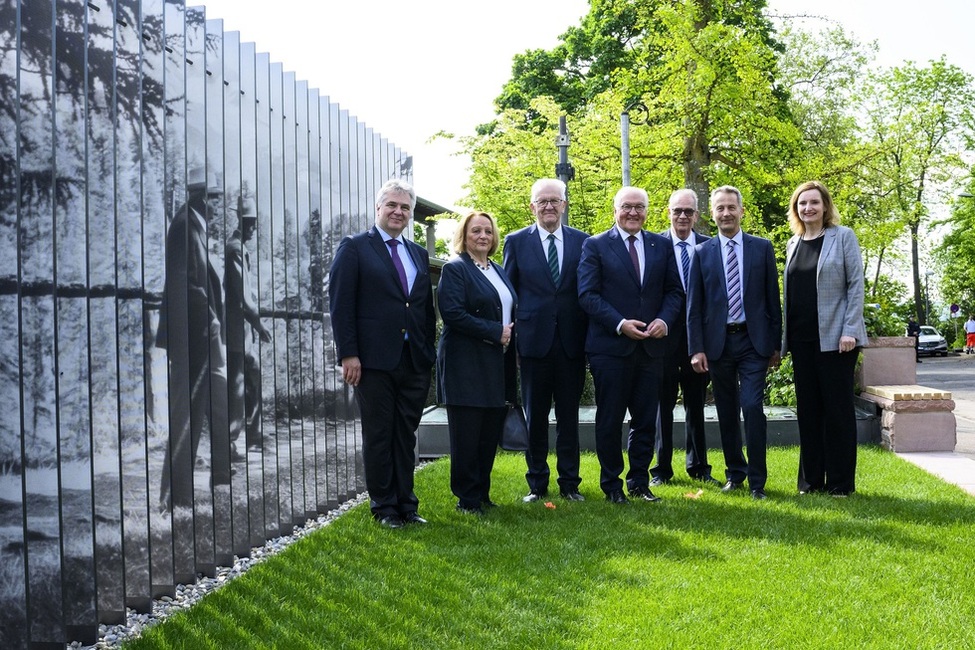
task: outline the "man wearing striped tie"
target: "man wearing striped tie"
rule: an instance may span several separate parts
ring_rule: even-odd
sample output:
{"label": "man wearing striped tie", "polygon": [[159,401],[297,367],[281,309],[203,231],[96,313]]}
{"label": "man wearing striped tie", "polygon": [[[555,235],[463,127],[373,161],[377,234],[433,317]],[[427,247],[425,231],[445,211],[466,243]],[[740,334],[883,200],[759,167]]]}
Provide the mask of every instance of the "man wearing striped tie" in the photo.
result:
{"label": "man wearing striped tie", "polygon": [[[693,371],[688,352],[684,311],[682,307],[680,321],[674,325],[674,335],[678,341],[675,348],[665,357],[659,396],[659,419],[656,435],[655,450],[656,462],[650,469],[652,487],[668,483],[675,476],[672,465],[674,416],[679,391],[683,401],[686,461],[685,465],[688,477],[708,484],[723,485],[711,476],[711,467],[708,463],[704,415],[708,376]],[[671,227],[661,234],[673,244],[675,257],[683,286],[686,290],[690,277],[690,268],[695,246],[711,238],[695,232],[694,228],[699,218],[697,193],[690,189],[680,189],[673,192],[669,200],[668,211]]]}
{"label": "man wearing striped tie", "polygon": [[549,449],[549,415],[554,402],[556,422],[555,442],[557,479],[560,495],[570,501],[584,501],[580,491],[579,403],[584,387],[586,362],[584,348],[588,319],[579,304],[577,274],[583,243],[588,238],[587,234],[562,223],[561,219],[566,207],[566,184],[558,179],[542,178],[532,185],[530,206],[536,222],[506,236],[503,252],[503,266],[519,298],[514,328],[521,376],[521,389],[529,432],[529,448],[526,453],[528,493],[523,499],[527,503],[538,501],[548,494],[550,471],[547,460]]}
{"label": "man wearing striped tie", "polygon": [[[767,426],[763,403],[767,372],[770,366],[778,364],[782,325],[778,278],[772,245],[768,240],[743,233],[740,226],[743,215],[741,192],[732,186],[722,186],[713,191],[710,198],[711,212],[719,231],[717,236],[697,246],[691,266],[687,314],[688,348],[693,369],[699,373],[710,373],[726,466],[727,481],[722,490],[730,493],[743,488],[746,477],[753,499],[765,499]],[[746,456],[742,453],[742,438],[739,411],[744,421]]]}

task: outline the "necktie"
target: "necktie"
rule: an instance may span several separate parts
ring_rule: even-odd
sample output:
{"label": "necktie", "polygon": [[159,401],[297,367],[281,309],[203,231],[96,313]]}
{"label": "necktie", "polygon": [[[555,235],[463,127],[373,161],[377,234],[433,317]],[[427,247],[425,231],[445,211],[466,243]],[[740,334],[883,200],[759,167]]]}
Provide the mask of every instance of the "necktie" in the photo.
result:
{"label": "necktie", "polygon": [[639,259],[635,246],[636,236],[631,234],[628,238],[629,245],[628,246],[629,254],[637,276],[642,284],[642,279],[641,277]]}
{"label": "necktie", "polygon": [[409,296],[409,291],[408,284],[404,267],[398,253],[397,247],[399,243],[396,239],[390,239],[387,242],[391,248],[391,256],[393,264],[397,272],[404,295]]}
{"label": "necktie", "polygon": [[729,322],[741,322],[743,318],[741,288],[740,276],[735,247],[735,241],[732,240],[728,242],[728,250],[726,262],[727,287],[729,306]]}
{"label": "necktie", "polygon": [[558,256],[555,244],[555,238],[554,234],[549,234],[547,238],[547,257],[549,269],[554,283],[557,285],[559,281],[560,274]]}
{"label": "necktie", "polygon": [[690,258],[688,251],[689,244],[685,241],[680,241],[678,245],[681,251],[681,259],[682,277],[685,289],[686,290],[689,280]]}

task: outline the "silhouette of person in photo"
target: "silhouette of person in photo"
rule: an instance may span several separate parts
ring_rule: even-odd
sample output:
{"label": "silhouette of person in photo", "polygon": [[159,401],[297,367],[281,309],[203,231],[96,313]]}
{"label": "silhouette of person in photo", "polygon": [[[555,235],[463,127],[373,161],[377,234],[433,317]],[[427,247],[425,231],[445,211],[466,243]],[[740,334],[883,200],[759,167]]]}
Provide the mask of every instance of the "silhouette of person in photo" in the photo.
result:
{"label": "silhouette of person in photo", "polygon": [[246,243],[252,239],[257,229],[256,201],[240,196],[237,205],[238,226],[226,243],[224,286],[226,296],[226,326],[228,382],[230,390],[230,436],[232,447],[232,458],[236,459],[236,444],[244,430],[246,445],[249,450],[261,451],[263,445],[260,430],[261,402],[261,379],[259,362],[255,345],[258,338],[265,343],[271,342],[271,336],[261,323],[258,305],[251,278],[249,254]]}
{"label": "silhouette of person in photo", "polygon": [[205,174],[203,167],[193,167],[187,174],[187,203],[179,208],[168,229],[165,262],[166,277],[156,345],[167,350],[169,365],[170,429],[161,487],[160,506],[167,510],[175,506],[190,507],[193,503],[193,473],[204,420],[208,420],[211,443],[211,485],[229,485],[231,474],[228,417],[225,399],[211,399],[211,390],[216,395],[227,394],[227,377],[222,325],[223,301],[220,278],[209,261],[207,245],[207,222],[212,216],[222,191],[213,174]]}

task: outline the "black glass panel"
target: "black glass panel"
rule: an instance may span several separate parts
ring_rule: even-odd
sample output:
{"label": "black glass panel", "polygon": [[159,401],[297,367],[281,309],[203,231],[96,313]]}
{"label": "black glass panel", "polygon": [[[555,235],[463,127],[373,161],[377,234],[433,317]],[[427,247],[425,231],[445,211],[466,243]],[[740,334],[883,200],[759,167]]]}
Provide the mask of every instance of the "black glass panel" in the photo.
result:
{"label": "black glass panel", "polygon": [[88,6],[87,35],[87,183],[88,232],[101,234],[88,241],[89,321],[95,324],[89,332],[92,448],[93,452],[96,558],[99,618],[103,622],[117,622],[124,619],[125,593],[121,508],[121,474],[120,470],[118,368],[115,299],[116,292],[115,199],[115,179],[114,74],[115,18],[109,6],[93,4]]}
{"label": "black glass panel", "polygon": [[154,344],[159,325],[160,306],[165,277],[166,197],[166,148],[164,140],[165,114],[165,41],[163,0],[141,0],[143,45],[141,74],[142,82],[142,228],[143,294],[142,349],[145,389],[145,425],[147,444],[146,470],[148,474],[147,501],[149,517],[151,590],[154,597],[174,595],[172,528],[169,512],[158,507],[168,432],[167,356]]}
{"label": "black glass panel", "polygon": [[[260,225],[262,213],[258,207],[257,154],[257,114],[255,64],[255,44],[243,42],[240,46],[239,75],[241,202],[246,201],[246,206],[238,204],[238,228],[250,227],[250,236],[240,247],[238,280],[227,279],[228,368],[234,367],[232,359],[238,348],[232,342],[232,336],[240,336],[241,371],[237,384],[231,383],[231,394],[240,396],[240,410],[233,413],[240,418],[237,428],[242,432],[247,448],[247,504],[249,545],[256,546],[263,544],[266,538],[265,520],[264,465],[266,449],[262,418],[263,388],[261,348],[271,346],[263,335],[266,321],[260,318],[259,290],[260,286]],[[243,219],[253,211],[253,222],[247,223]],[[230,297],[239,286],[237,301]],[[253,321],[256,317],[261,325],[258,329]],[[238,310],[238,299],[240,317],[232,317]]]}
{"label": "black glass panel", "polygon": [[119,429],[118,443],[121,461],[123,540],[126,604],[137,611],[149,612],[151,603],[149,564],[148,500],[146,466],[145,402],[142,313],[142,196],[141,173],[142,133],[141,92],[141,47],[140,12],[138,0],[116,0],[115,81],[115,133],[116,219],[114,225],[118,295],[117,305]]}
{"label": "black glass panel", "polygon": [[274,384],[277,450],[278,494],[278,508],[279,524],[282,529],[289,531],[295,520],[293,514],[292,457],[290,415],[289,346],[287,264],[287,230],[288,214],[286,210],[286,153],[284,147],[284,74],[281,64],[271,63],[270,68],[270,114],[271,160],[276,162],[271,166],[271,260],[273,272],[272,286],[274,310]]}
{"label": "black glass panel", "polygon": [[258,301],[265,325],[274,336],[271,342],[260,347],[262,431],[264,439],[263,459],[264,521],[266,538],[274,537],[280,532],[279,500],[278,444],[276,388],[277,379],[275,350],[280,340],[276,337],[277,319],[275,315],[273,249],[272,181],[270,84],[271,76],[269,54],[259,52],[255,58],[256,165],[258,220],[256,236],[256,266]]}
{"label": "black glass panel", "polygon": [[[183,286],[186,298],[173,300],[168,306],[173,312],[181,311],[186,324],[185,334],[179,331],[180,341],[170,335],[170,355],[187,359],[185,368],[170,370],[187,388],[188,403],[180,404],[173,395],[171,411],[178,421],[170,421],[178,436],[173,452],[173,508],[190,503],[194,529],[195,570],[209,576],[215,574],[213,503],[214,485],[229,484],[229,456],[213,455],[213,450],[227,447],[214,440],[214,432],[226,432],[226,419],[216,418],[215,426],[207,426],[212,415],[211,404],[216,376],[211,370],[213,364],[220,365],[220,346],[214,335],[219,331],[219,315],[222,311],[220,279],[211,262],[209,229],[222,197],[222,181],[209,166],[207,146],[206,37],[204,8],[187,7],[186,12],[186,145],[187,203],[178,210],[171,227],[182,231],[181,248],[172,255],[167,251],[167,279],[172,273]],[[182,269],[178,268],[178,254],[182,255]]]}
{"label": "black glass panel", "polygon": [[185,583],[195,581],[196,567],[195,534],[193,512],[193,481],[194,461],[190,433],[190,397],[189,372],[186,254],[189,223],[187,219],[187,167],[188,145],[198,146],[201,134],[197,131],[193,140],[188,140],[187,115],[187,74],[186,11],[182,0],[165,0],[164,9],[165,44],[164,131],[165,162],[164,201],[166,228],[162,290],[154,354],[163,351],[162,362],[166,367],[163,382],[153,382],[162,404],[157,410],[162,437],[161,476],[157,493],[164,535],[167,522],[172,530],[172,568],[175,583]]}

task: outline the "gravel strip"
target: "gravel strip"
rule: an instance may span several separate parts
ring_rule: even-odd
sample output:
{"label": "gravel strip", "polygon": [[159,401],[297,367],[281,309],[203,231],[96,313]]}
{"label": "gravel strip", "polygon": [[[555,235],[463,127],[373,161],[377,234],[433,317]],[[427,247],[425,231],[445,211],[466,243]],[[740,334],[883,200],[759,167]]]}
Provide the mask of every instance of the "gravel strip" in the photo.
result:
{"label": "gravel strip", "polygon": [[206,595],[244,573],[250,567],[280,552],[293,542],[327,525],[355,506],[368,501],[368,494],[364,493],[315,519],[306,521],[303,526],[294,528],[293,534],[268,540],[263,546],[253,548],[250,557],[236,558],[233,567],[219,567],[215,577],[202,577],[194,584],[176,586],[176,593],[174,597],[165,596],[152,602],[152,613],[136,613],[132,609],[127,610],[126,623],[118,625],[99,625],[99,640],[93,645],[83,645],[76,641],[66,646],[74,650],[106,650],[119,648],[122,642],[139,636],[141,632],[180,610],[189,608]]}

